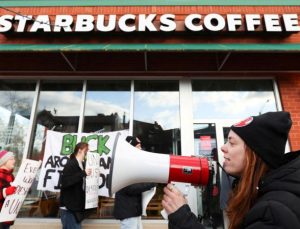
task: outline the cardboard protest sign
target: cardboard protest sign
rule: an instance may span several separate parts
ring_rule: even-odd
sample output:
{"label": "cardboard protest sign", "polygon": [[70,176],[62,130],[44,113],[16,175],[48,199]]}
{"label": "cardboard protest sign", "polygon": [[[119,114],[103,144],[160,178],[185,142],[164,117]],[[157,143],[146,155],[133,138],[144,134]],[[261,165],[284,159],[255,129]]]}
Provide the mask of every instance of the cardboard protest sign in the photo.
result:
{"label": "cardboard protest sign", "polygon": [[47,136],[46,141],[45,152],[43,160],[37,188],[39,190],[45,191],[60,192],[60,178],[64,167],[69,159],[69,155],[73,152],[75,147],[78,142],[87,142],[89,145],[89,152],[99,154],[99,161],[100,171],[99,178],[99,186],[98,195],[103,196],[109,196],[107,184],[108,175],[111,163],[111,154],[117,133],[121,133],[120,137],[125,139],[128,134],[128,130],[103,133],[63,133],[52,131],[47,131]]}
{"label": "cardboard protest sign", "polygon": [[22,162],[17,175],[12,185],[16,187],[16,191],[15,194],[6,197],[0,214],[0,222],[13,221],[15,220],[20,209],[32,184],[34,180],[38,170],[41,164],[41,161],[37,161],[26,159]]}

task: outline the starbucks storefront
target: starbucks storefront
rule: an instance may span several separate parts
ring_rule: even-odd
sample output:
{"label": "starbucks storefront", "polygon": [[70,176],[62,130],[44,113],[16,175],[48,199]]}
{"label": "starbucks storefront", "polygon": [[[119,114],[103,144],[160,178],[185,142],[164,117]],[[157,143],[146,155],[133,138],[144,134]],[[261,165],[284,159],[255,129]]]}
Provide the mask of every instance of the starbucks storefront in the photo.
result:
{"label": "starbucks storefront", "polygon": [[[126,5],[103,6],[78,3],[42,1],[41,5],[33,0],[26,4],[19,1],[4,1],[0,9],[0,102],[0,148],[16,152],[17,170],[23,158],[43,160],[47,130],[65,133],[77,132],[102,133],[127,129],[141,139],[143,150],[165,154],[206,156],[222,162],[223,158],[220,148],[224,142],[229,126],[237,120],[270,111],[285,110],[291,112],[294,123],[288,148],[299,148],[300,119],[299,115],[300,69],[298,62],[300,55],[300,30],[299,21],[300,7],[294,4],[282,6],[241,5],[237,6],[181,5]],[[38,176],[18,214],[14,228],[39,228],[47,224],[52,228],[60,228],[59,211],[59,193],[37,190]],[[190,187],[187,198],[191,207],[208,228],[226,228],[220,199],[221,181],[221,171],[219,171],[212,187],[196,188]],[[90,211],[83,228],[119,228],[119,223],[112,216],[114,204],[113,198],[99,197],[99,207]],[[160,215],[163,184],[157,186],[157,191],[147,208],[147,216],[143,217],[144,228],[167,228],[167,221]],[[95,27],[89,28],[89,19]],[[109,20],[116,22],[110,25]],[[108,162],[101,166],[109,166]]]}

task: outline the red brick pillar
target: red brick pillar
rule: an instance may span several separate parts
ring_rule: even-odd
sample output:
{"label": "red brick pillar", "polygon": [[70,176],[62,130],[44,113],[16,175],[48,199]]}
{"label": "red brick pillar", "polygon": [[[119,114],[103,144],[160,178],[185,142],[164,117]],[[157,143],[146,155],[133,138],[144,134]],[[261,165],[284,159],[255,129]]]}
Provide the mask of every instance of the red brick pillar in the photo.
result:
{"label": "red brick pillar", "polygon": [[295,74],[291,75],[288,75],[277,77],[277,80],[280,94],[283,108],[283,110],[290,112],[292,117],[293,123],[293,125],[290,134],[290,141],[292,150],[300,150],[300,74]]}

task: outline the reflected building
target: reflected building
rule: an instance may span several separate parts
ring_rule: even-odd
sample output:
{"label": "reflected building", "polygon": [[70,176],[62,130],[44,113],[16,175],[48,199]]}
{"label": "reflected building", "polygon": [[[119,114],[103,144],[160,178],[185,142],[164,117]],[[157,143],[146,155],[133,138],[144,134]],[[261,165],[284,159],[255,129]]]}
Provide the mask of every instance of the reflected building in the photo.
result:
{"label": "reflected building", "polygon": [[135,120],[134,123],[134,127],[135,133],[141,141],[143,150],[150,152],[160,153],[165,154],[173,154],[180,155],[180,129],[178,128],[166,130],[163,130],[161,126],[157,122],[151,123],[144,122]]}

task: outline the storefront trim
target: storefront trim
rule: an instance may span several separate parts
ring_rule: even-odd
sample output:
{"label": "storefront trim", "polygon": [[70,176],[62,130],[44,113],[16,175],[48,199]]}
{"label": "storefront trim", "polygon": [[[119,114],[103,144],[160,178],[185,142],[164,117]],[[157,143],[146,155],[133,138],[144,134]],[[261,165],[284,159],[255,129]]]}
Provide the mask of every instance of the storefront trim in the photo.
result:
{"label": "storefront trim", "polygon": [[300,52],[300,43],[295,44],[71,44],[73,45],[67,44],[4,44],[0,45],[0,52],[24,52],[36,51],[41,52],[58,51],[62,52],[81,51],[108,51],[112,52],[125,51],[187,51],[289,51]]}
{"label": "storefront trim", "polygon": [[236,0],[229,0],[225,1],[221,0],[204,0],[200,1],[194,0],[189,0],[185,1],[181,0],[167,0],[163,1],[153,0],[146,0],[142,1],[138,0],[124,0],[120,1],[102,0],[103,1],[89,0],[84,1],[76,0],[64,0],[60,1],[54,0],[53,1],[47,0],[32,0],[28,1],[20,0],[13,0],[9,1],[2,1],[0,6],[39,6],[37,7],[44,6],[177,6],[238,6],[299,6],[299,0],[288,0],[284,1],[278,0],[246,0],[242,1]]}
{"label": "storefront trim", "polygon": [[23,159],[21,160],[24,160],[28,158],[28,153],[31,147],[31,144],[30,146],[31,141],[29,141],[33,138],[34,132],[34,124],[38,107],[38,103],[40,94],[40,84],[42,83],[38,79],[36,83],[35,94],[31,111],[29,126],[26,138],[25,145],[23,153]]}
{"label": "storefront trim", "polygon": [[[61,223],[60,219],[34,218],[17,218],[16,222],[15,220],[14,228],[18,229],[27,228],[37,229],[41,228],[41,224],[49,228],[61,228]],[[119,228],[120,223],[118,220],[112,219],[87,219],[82,222],[84,228],[92,229],[93,228],[105,229],[109,228],[111,229],[115,229]],[[167,220],[143,220],[143,225],[145,229],[154,228],[156,229],[161,228],[167,228],[167,224],[168,224]]]}

